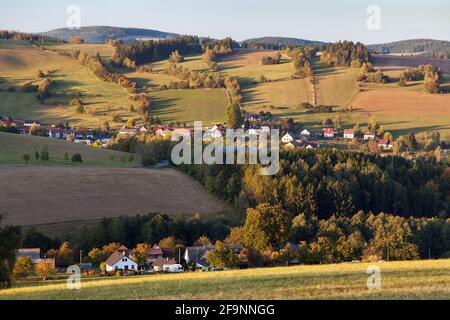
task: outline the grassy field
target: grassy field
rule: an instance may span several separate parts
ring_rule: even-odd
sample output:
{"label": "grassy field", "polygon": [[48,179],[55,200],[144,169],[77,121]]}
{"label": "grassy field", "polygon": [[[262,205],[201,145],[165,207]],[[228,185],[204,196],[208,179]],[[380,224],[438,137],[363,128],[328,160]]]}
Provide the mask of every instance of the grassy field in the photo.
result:
{"label": "grassy field", "polygon": [[313,58],[313,64],[316,80],[317,105],[331,105],[343,107],[349,104],[358,92],[358,87],[356,81],[356,76],[359,72],[359,69],[351,68],[340,68],[328,67],[320,62],[319,58]]}
{"label": "grassy field", "polygon": [[[304,115],[304,110],[299,110],[299,105],[303,102],[311,102],[311,92],[305,79],[298,79],[294,80],[278,81],[276,82],[266,83],[245,87],[243,91],[244,102],[246,111],[251,112],[268,111],[277,117],[290,117],[297,118],[302,115]],[[270,108],[269,106],[272,106],[276,108]]]}
{"label": "grassy field", "polygon": [[[200,71],[207,71],[210,69],[203,63],[202,59],[202,55],[188,55],[190,56],[185,56],[185,60],[183,62],[176,64],[182,66],[191,70]],[[164,60],[151,63],[147,65],[155,72],[159,72],[162,71],[167,68],[169,61],[168,59]]]}
{"label": "grassy field", "polygon": [[[105,120],[110,120],[113,112],[126,118],[133,115],[128,113],[129,100],[127,91],[118,85],[101,81],[75,60],[61,56],[54,52],[35,49],[22,42],[1,40],[0,45],[0,71],[4,82],[0,84],[0,114],[15,116],[27,119],[32,118],[47,122],[54,123],[68,121],[74,126],[100,127]],[[46,73],[51,72],[50,78],[55,81],[55,85],[51,90],[52,96],[46,99],[47,103],[43,104],[38,101],[36,93],[29,93],[21,92],[20,86],[26,82],[31,81],[37,83],[34,76],[39,69]],[[91,113],[82,115],[75,112],[73,108],[63,102],[69,100],[72,93],[82,93],[82,100],[87,111]],[[7,92],[7,89],[12,86],[18,88],[16,92]],[[111,122],[111,127],[120,125]]]}
{"label": "grassy field", "polygon": [[226,110],[228,103],[225,90],[221,89],[201,89],[197,90],[171,90],[155,92],[149,92],[153,102],[152,111],[152,116],[159,117],[164,122],[185,122],[189,124],[195,121],[203,121],[205,125],[207,124],[225,121]]}
{"label": "grassy field", "polygon": [[59,52],[63,52],[71,54],[78,50],[84,52],[88,53],[90,55],[96,55],[98,52],[104,61],[109,61],[115,52],[115,48],[113,46],[106,44],[60,44],[56,45],[48,45],[44,47]]}
{"label": "grassy field", "polygon": [[283,57],[280,64],[272,65],[262,65],[262,59],[264,55],[274,56],[278,51],[260,51],[238,50],[234,54],[226,56],[219,61],[219,69],[222,74],[239,79],[242,85],[248,85],[260,81],[261,76],[263,75],[269,80],[274,81],[284,79],[289,79],[294,72],[295,71],[290,59],[286,57]]}
{"label": "grassy field", "polygon": [[172,214],[179,212],[190,214],[209,214],[227,211],[228,206],[207,193],[200,184],[177,170],[171,169],[158,170],[139,168],[113,168],[18,166],[0,166],[0,181],[10,183],[2,183],[2,190],[0,194],[1,212],[6,214],[4,224],[28,226],[51,225],[72,222],[84,223],[91,221],[97,221],[105,217],[133,216],[157,212]]}
{"label": "grassy field", "polygon": [[[436,130],[441,132],[442,138],[450,139],[450,94],[433,95],[425,92],[423,86],[423,81],[408,82],[407,87],[399,87],[398,82],[400,75],[405,69],[405,67],[386,66],[381,66],[383,72],[391,78],[391,82],[386,84],[369,84],[364,86],[362,93],[361,91],[351,104],[356,111],[352,116],[356,121],[369,117],[375,118],[382,123],[386,130],[391,131],[395,136],[407,134],[411,131],[417,132],[430,131]],[[450,76],[444,75],[442,83],[443,88],[450,88]]]}
{"label": "grassy field", "polygon": [[[66,152],[70,158],[75,153],[81,153],[84,162],[75,166],[90,166],[113,167],[125,167],[136,166],[135,162],[128,162],[130,154],[128,154],[112,150],[94,148],[84,145],[48,138],[25,135],[18,135],[14,134],[0,133],[0,165],[5,164],[11,165],[18,164],[23,165],[25,164],[22,158],[23,154],[28,154],[32,158],[28,165],[60,165],[69,166],[73,163],[64,159]],[[48,147],[50,157],[49,161],[44,163],[40,160],[35,160],[35,151],[41,152],[45,145]]]}
{"label": "grassy field", "polygon": [[54,285],[50,282],[28,287],[21,287],[0,291],[0,299],[41,299],[46,300],[141,299],[188,299],[192,300],[203,299],[209,300],[232,299],[244,300],[265,299],[450,299],[450,260],[430,261],[380,263],[374,264],[381,268],[381,290],[367,290],[367,280],[369,276],[366,271],[370,264],[347,264],[248,270],[214,273],[193,273],[177,275],[163,275],[129,278],[82,281],[82,289],[78,291],[69,291],[63,283],[57,281]]}

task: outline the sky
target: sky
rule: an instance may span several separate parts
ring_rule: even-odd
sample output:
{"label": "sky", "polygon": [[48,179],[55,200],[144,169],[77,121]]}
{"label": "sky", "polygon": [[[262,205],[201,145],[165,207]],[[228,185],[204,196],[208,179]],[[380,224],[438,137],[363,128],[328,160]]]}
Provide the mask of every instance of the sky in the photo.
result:
{"label": "sky", "polygon": [[[331,42],[344,39],[363,42],[369,44],[416,38],[429,38],[450,41],[450,0],[310,0],[306,1],[300,0],[229,0],[225,1],[211,0],[53,0],[32,1],[28,0],[0,0],[0,29],[15,30],[26,32],[41,32],[66,27],[69,16],[66,9],[73,4],[80,7],[81,26],[105,25],[110,26],[144,28],[177,33],[222,38],[229,36],[239,41],[250,38],[266,36],[279,36]],[[367,9],[374,4],[381,11],[372,11],[368,14]],[[366,26],[369,19],[371,27]]]}

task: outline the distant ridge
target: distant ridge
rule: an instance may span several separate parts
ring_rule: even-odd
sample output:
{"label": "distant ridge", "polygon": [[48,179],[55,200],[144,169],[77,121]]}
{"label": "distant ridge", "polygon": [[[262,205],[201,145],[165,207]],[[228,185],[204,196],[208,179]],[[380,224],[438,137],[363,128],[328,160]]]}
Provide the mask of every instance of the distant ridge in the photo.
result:
{"label": "distant ridge", "polygon": [[417,54],[425,56],[440,58],[445,56],[450,57],[450,41],[441,40],[425,39],[411,39],[409,40],[405,40],[381,44],[368,45],[366,46],[372,53],[395,54]]}
{"label": "distant ridge", "polygon": [[129,28],[102,26],[90,26],[86,27],[83,27],[79,29],[73,29],[63,28],[50,31],[41,34],[51,37],[67,40],[73,36],[79,36],[84,39],[86,43],[97,44],[105,43],[106,40],[111,39],[122,39],[126,42],[130,42],[139,39],[165,39],[177,37],[178,34],[149,29]]}
{"label": "distant ridge", "polygon": [[317,45],[319,46],[329,44],[321,41],[307,40],[298,38],[280,37],[275,37],[271,36],[269,37],[264,37],[248,39],[243,41],[242,44],[245,46],[249,46],[257,44],[262,44],[269,45],[275,48],[279,47],[296,46],[306,46]]}

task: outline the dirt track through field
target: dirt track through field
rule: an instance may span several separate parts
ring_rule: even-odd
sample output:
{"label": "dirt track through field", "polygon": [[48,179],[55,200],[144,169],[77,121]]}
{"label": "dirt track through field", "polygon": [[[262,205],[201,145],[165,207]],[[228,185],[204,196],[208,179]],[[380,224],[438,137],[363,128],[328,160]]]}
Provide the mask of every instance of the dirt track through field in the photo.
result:
{"label": "dirt track through field", "polygon": [[107,169],[89,168],[0,166],[0,213],[6,216],[2,224],[10,224],[26,226],[51,224],[64,222],[96,220],[106,217],[133,216],[140,214],[159,212],[170,214],[181,212],[188,214],[197,213],[205,214],[223,212],[228,210],[227,205],[216,199],[205,191],[201,185],[185,175],[173,169],[156,170],[146,169]]}

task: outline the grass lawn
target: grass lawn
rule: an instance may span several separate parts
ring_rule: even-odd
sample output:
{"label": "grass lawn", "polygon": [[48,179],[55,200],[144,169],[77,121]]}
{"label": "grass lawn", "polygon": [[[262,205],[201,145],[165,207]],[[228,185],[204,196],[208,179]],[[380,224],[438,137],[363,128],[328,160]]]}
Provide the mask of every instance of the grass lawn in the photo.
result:
{"label": "grass lawn", "polygon": [[53,284],[49,282],[39,286],[21,287],[0,291],[0,299],[43,299],[52,300],[65,299],[69,300],[86,299],[189,299],[193,300],[202,299],[216,300],[225,299],[251,300],[256,299],[450,299],[450,260],[434,261],[397,262],[373,264],[381,267],[381,290],[368,290],[367,283],[368,275],[366,271],[370,264],[347,264],[247,270],[215,273],[192,273],[176,275],[161,275],[140,277],[82,281],[82,289],[78,291],[70,291],[60,281]]}
{"label": "grass lawn", "polygon": [[[116,84],[103,82],[96,77],[86,68],[80,65],[76,60],[61,56],[53,52],[34,49],[22,42],[12,41],[1,41],[0,46],[0,68],[4,82],[0,84],[0,114],[27,119],[37,119],[45,122],[56,123],[68,120],[72,126],[101,127],[104,121],[110,121],[113,112],[125,118],[137,115],[128,113],[129,95],[125,89]],[[52,71],[50,78],[55,81],[55,86],[51,90],[51,97],[46,100],[46,104],[40,103],[37,98],[37,93],[25,93],[19,89],[15,92],[7,92],[8,88],[12,86],[18,87],[25,82],[32,81],[37,84],[34,75],[39,69],[45,73]],[[81,93],[85,109],[91,113],[82,115],[75,112],[73,108],[63,102],[69,100],[72,93]],[[112,127],[121,125],[111,122]]]}
{"label": "grass lawn", "polygon": [[185,122],[190,124],[194,121],[203,121],[204,125],[214,123],[226,121],[226,110],[228,103],[225,90],[221,89],[200,89],[198,90],[169,90],[149,93],[153,100],[152,113],[153,117],[159,117],[162,121],[167,123],[172,122]]}
{"label": "grass lawn", "polygon": [[[63,160],[66,152],[70,159],[74,153],[81,153],[84,162],[75,166],[90,166],[113,167],[125,167],[136,166],[135,162],[128,162],[130,154],[120,152],[112,150],[103,149],[99,149],[79,144],[72,143],[54,139],[34,136],[0,133],[0,164],[7,164],[11,165],[16,164],[25,165],[22,156],[27,153],[32,160],[27,164],[32,165],[73,165],[70,161]],[[35,159],[35,151],[41,152],[45,145],[48,147],[50,158],[49,162],[43,162]],[[111,155],[114,159],[110,160]]]}

